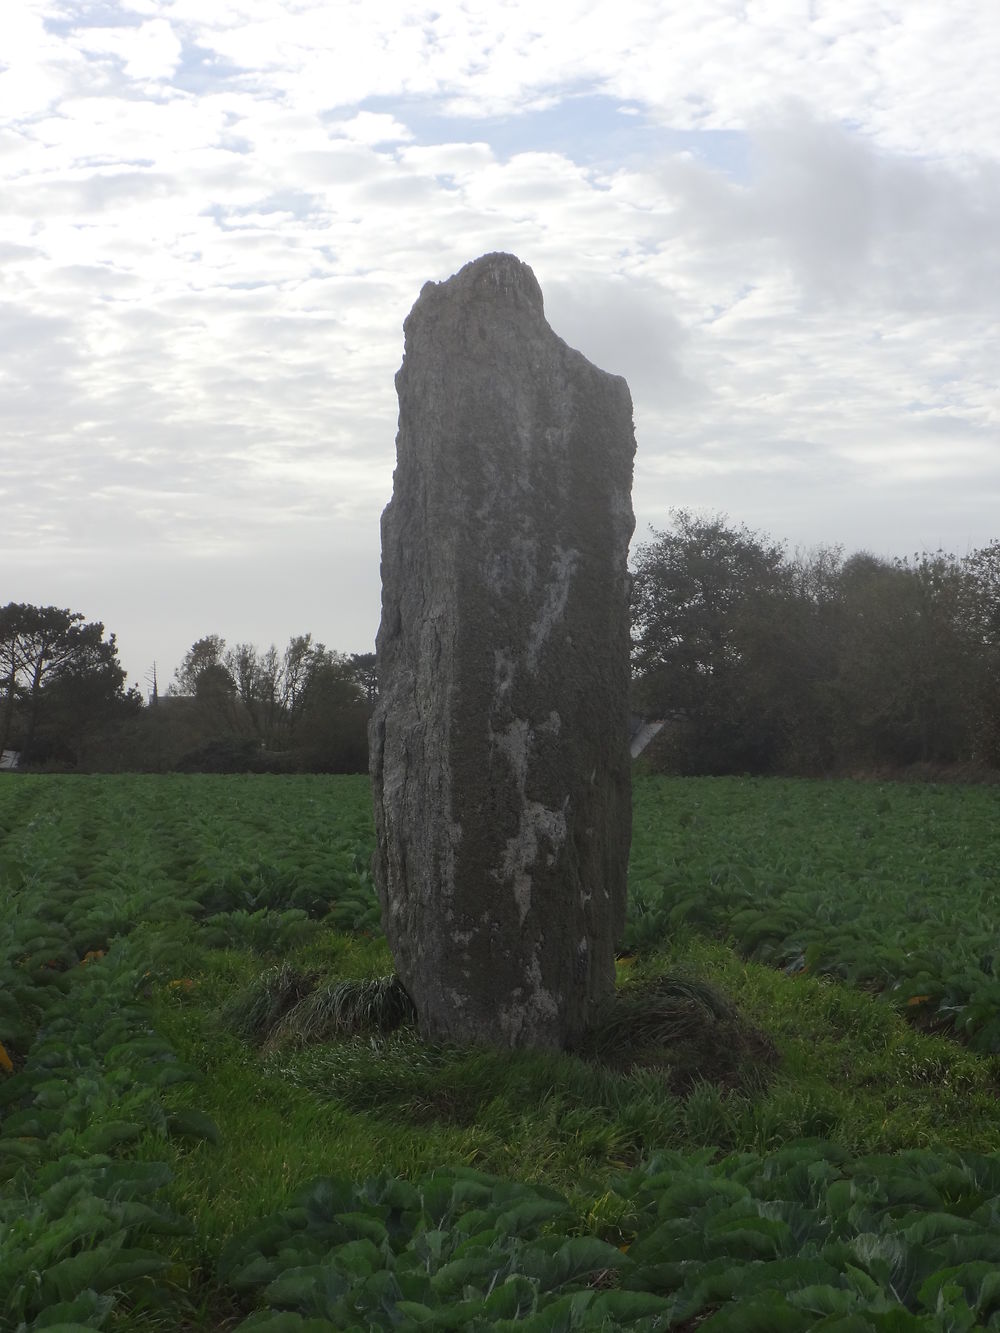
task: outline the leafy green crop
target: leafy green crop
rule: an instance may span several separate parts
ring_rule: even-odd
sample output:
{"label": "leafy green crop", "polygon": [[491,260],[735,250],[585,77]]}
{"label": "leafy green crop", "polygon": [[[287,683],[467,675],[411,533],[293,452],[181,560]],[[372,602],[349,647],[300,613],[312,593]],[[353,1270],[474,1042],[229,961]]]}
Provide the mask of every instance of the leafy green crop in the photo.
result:
{"label": "leafy green crop", "polygon": [[7,1182],[0,1199],[0,1326],[41,1328],[57,1322],[99,1326],[119,1290],[168,1266],[151,1237],[182,1234],[191,1228],[159,1198],[171,1175],[164,1163],[127,1162],[119,1156],[146,1133],[212,1136],[216,1129],[206,1118],[170,1116],[160,1100],[163,1086],[195,1075],[179,1065],[169,1046],[152,1032],[145,1008],[134,999],[136,976],[120,950],[113,949],[104,960],[89,966],[66,987],[52,986],[32,1041],[18,1071],[0,1083],[0,1180]]}
{"label": "leafy green crop", "polygon": [[[503,1181],[467,1169],[452,1169],[409,1183],[386,1176],[357,1185],[333,1178],[315,1181],[295,1196],[291,1207],[228,1246],[221,1263],[222,1276],[239,1290],[259,1292],[269,1308],[313,1320],[315,1330],[430,1328],[442,1330],[529,1328],[653,1329],[653,1318],[666,1310],[666,1301],[656,1294],[597,1291],[630,1262],[619,1249],[594,1237],[566,1235],[571,1216],[566,1201],[554,1192]],[[270,1314],[256,1314],[240,1326],[240,1330],[304,1327]]]}
{"label": "leafy green crop", "polygon": [[[1000,1327],[1000,1170],[994,1157],[929,1150],[870,1157],[792,1134],[841,1132],[829,1107],[782,1122],[779,1101],[758,1137],[738,1137],[733,1126],[756,1107],[707,1082],[672,1100],[649,1071],[619,1076],[563,1060],[509,1065],[439,1053],[417,1069],[417,1038],[387,1039],[377,1068],[366,1039],[298,1048],[356,1028],[394,997],[391,983],[337,981],[326,962],[331,951],[355,949],[373,967],[379,915],[370,873],[373,836],[368,784],[358,779],[278,777],[16,778],[0,784],[0,1330],[142,1327],[141,1304],[177,1280],[178,1253],[200,1269],[229,1321],[249,1330],[487,1329],[958,1330]],[[637,784],[627,945],[649,953],[680,933],[732,940],[743,954],[785,971],[793,988],[802,974],[836,977],[883,996],[930,1026],[947,1026],[984,1051],[1000,1050],[1000,793],[987,789],[659,778]],[[370,1171],[386,1161],[378,1135],[439,1132],[459,1161],[503,1162],[505,1125],[520,1115],[525,1133],[557,1118],[572,1168],[606,1172],[577,1197],[456,1166],[301,1185],[287,1136],[260,1199],[272,1215],[229,1241],[221,1255],[195,1250],[202,1228],[171,1180],[226,1159],[239,1137],[223,1114],[226,1091],[211,1080],[225,1005],[241,1033],[277,1052],[262,1062],[229,1034],[229,1067],[254,1066],[241,1114],[249,1118],[268,1076],[284,1097],[245,1146],[248,1176],[277,1118],[311,1098],[312,1116],[337,1115],[337,1132],[375,1135]],[[690,1016],[671,992],[671,1006],[627,1021],[661,1030]],[[770,1155],[721,1155],[724,1144],[785,1144]],[[182,1090],[200,1078],[208,1107],[227,1135]],[[400,1129],[399,1107],[421,1103],[425,1122]],[[197,1009],[205,1058],[185,1040]],[[708,1145],[704,1152],[658,1152],[663,1142]],[[438,1104],[450,1104],[455,1137],[446,1137]],[[213,1314],[187,1315],[191,1327],[217,1327]],[[472,1132],[479,1119],[492,1125],[493,1145]],[[394,1172],[408,1167],[397,1141]]]}
{"label": "leafy green crop", "polygon": [[854,1158],[831,1144],[814,1139],[763,1158],[746,1154],[712,1162],[710,1154],[660,1153],[616,1183],[617,1197],[628,1200],[636,1228],[632,1244],[616,1247],[593,1237],[566,1235],[572,1212],[557,1194],[454,1168],[410,1183],[384,1176],[356,1185],[334,1178],[317,1180],[296,1195],[290,1207],[229,1244],[221,1260],[221,1275],[240,1291],[255,1293],[267,1308],[240,1324],[240,1330],[332,1329],[663,1329],[698,1325],[713,1329],[942,1330],[1000,1328],[1000,1162],[988,1156],[924,1153]]}
{"label": "leafy green crop", "polygon": [[713,1163],[707,1158],[661,1154],[618,1183],[618,1190],[634,1200],[639,1210],[639,1233],[628,1254],[635,1267],[625,1276],[625,1287],[669,1295],[668,1327],[714,1313],[700,1327],[721,1331],[750,1328],[935,1329],[1000,1328],[1000,1234],[996,1228],[1000,1195],[1000,1161],[971,1154],[920,1152],[852,1159],[834,1145],[815,1141],[796,1144],[764,1158],[743,1155]]}
{"label": "leafy green crop", "polygon": [[731,938],[743,955],[797,973],[828,974],[885,996],[923,1021],[950,1026],[977,1050],[1000,1052],[1000,788],[733,779],[644,779],[636,787],[627,940],[631,947],[658,946],[680,930]]}

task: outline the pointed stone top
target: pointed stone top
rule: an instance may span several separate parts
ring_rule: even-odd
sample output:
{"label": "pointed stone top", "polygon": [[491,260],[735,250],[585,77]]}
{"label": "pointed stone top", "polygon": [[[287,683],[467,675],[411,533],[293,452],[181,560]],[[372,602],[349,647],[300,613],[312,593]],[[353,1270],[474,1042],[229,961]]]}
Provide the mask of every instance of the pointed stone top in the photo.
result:
{"label": "pointed stone top", "polygon": [[541,288],[531,268],[512,254],[494,251],[468,263],[450,278],[440,283],[427,282],[422,289],[413,313],[421,306],[445,298],[465,303],[485,299],[491,302],[507,297],[516,305],[527,305],[544,318],[544,306]]}

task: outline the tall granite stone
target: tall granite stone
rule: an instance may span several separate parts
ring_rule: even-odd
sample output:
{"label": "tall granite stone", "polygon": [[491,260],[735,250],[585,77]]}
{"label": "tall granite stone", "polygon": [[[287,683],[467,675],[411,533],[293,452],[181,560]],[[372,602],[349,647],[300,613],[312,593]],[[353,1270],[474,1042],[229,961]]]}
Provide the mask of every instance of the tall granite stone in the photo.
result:
{"label": "tall granite stone", "polygon": [[507,1046],[572,1047],[614,985],[614,953],[624,922],[631,813],[628,737],[629,631],[627,548],[634,524],[630,495],[635,442],[626,380],[598,369],[555,335],[544,318],[542,294],[531,269],[509,254],[489,254],[442,283],[427,283],[404,325],[405,353],[396,381],[400,408],[393,496],[382,518],[382,620],[376,646],[380,695],[370,729],[377,844],[375,875],[388,942],[426,1038]]}

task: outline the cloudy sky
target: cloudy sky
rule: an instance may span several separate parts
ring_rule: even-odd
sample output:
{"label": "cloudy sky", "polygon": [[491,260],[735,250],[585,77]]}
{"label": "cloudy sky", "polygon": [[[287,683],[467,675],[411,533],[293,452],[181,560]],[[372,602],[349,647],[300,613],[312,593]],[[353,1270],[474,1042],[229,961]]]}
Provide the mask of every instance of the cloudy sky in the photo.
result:
{"label": "cloudy sky", "polygon": [[0,63],[0,599],[69,606],[115,630],[130,681],[142,682],[156,660],[162,688],[192,640],[211,632],[264,645],[306,631],[341,651],[369,651],[379,617],[378,517],[391,492],[402,322],[426,279],[442,280],[482,252],[508,249],[534,267],[554,330],[604,368],[626,376],[635,401],[637,541],[679,506],[721,512],[801,548],[830,542],[890,555],[943,547],[960,554],[1000,536],[1000,112],[1000,8],[990,0],[446,0],[435,6],[392,0],[9,0],[3,9]]}

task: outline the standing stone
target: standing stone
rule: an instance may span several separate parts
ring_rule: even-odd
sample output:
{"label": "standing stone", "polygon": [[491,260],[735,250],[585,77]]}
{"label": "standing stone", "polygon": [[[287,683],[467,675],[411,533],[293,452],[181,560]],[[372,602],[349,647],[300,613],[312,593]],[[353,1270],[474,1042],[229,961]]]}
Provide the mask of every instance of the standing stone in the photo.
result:
{"label": "standing stone", "polygon": [[529,266],[498,252],[473,261],[446,282],[426,284],[404,325],[406,351],[396,381],[400,407],[393,495],[382,519],[382,619],[376,647],[380,695],[370,730],[377,845],[375,872],[386,937],[427,1039],[564,1049],[578,1043],[597,1005],[614,993],[614,954],[624,923],[631,816],[628,704],[630,643],[627,550],[634,523],[630,495],[635,444],[630,393],[624,379],[599,370],[555,335],[544,318],[541,290]]}

